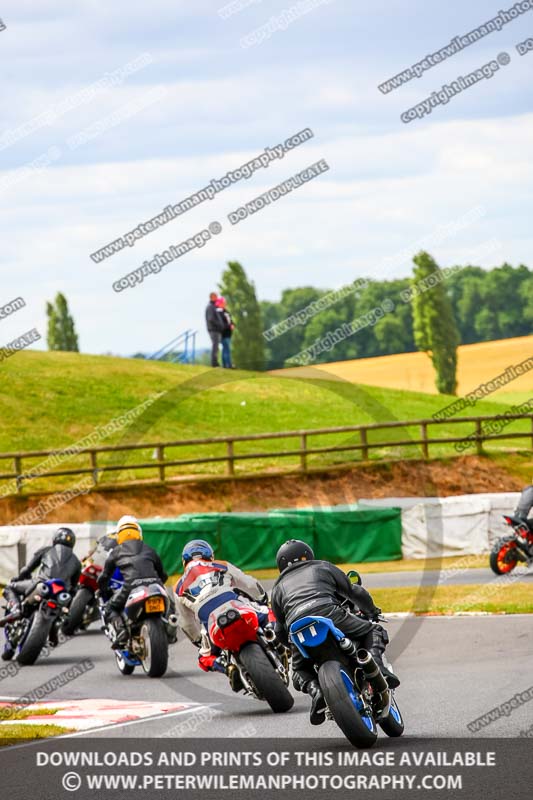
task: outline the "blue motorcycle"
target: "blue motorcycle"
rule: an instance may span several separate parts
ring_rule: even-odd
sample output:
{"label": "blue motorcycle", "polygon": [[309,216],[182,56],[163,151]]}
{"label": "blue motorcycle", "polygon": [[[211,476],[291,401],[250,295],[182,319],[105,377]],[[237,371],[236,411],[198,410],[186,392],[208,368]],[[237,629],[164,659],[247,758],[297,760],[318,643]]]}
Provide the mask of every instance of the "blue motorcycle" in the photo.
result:
{"label": "blue motorcycle", "polygon": [[[20,610],[8,616],[5,626],[6,638],[14,649],[18,650],[16,658],[19,663],[25,665],[33,665],[46,644],[54,627],[58,629],[71,601],[71,594],[68,592],[64,581],[59,579],[38,580],[31,590],[23,600]],[[57,643],[57,634],[54,639]]]}
{"label": "blue motorcycle", "polygon": [[403,720],[394,696],[371,654],[364,649],[360,649],[339,630],[330,619],[320,616],[307,616],[292,623],[289,633],[290,639],[304,658],[313,660],[318,674],[318,680],[327,704],[326,718],[333,719],[349,741],[356,747],[368,748],[374,745],[378,736],[377,724],[390,737],[402,736],[404,729]]}

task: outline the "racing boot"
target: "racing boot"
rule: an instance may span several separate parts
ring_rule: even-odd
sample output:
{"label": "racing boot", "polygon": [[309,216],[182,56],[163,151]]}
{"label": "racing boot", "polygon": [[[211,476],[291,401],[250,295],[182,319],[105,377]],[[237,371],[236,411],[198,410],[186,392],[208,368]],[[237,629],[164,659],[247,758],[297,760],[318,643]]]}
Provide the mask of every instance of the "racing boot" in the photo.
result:
{"label": "racing boot", "polygon": [[127,645],[128,639],[128,632],[121,615],[115,612],[112,612],[108,623],[113,627],[115,635],[111,647],[112,650],[118,650],[122,649]]}
{"label": "racing boot", "polygon": [[400,685],[400,681],[393,671],[391,665],[385,657],[385,650],[386,646],[389,642],[388,632],[379,625],[376,625],[368,635],[368,644],[367,648],[373,657],[380,670],[385,678],[390,689],[395,689]]}
{"label": "racing boot", "polygon": [[230,664],[227,668],[227,673],[231,689],[236,693],[240,691],[245,688],[243,683],[241,677],[239,670],[236,665]]}
{"label": "racing boot", "polygon": [[311,680],[305,687],[305,691],[312,699],[310,714],[310,724],[316,726],[322,724],[325,720],[326,702],[319,684],[317,680]]}

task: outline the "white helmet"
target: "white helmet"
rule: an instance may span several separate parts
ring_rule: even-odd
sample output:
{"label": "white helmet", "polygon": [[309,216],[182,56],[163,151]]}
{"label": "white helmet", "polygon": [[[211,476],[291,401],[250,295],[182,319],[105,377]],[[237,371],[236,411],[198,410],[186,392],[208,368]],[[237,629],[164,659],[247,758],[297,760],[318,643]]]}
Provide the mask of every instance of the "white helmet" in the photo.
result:
{"label": "white helmet", "polygon": [[116,528],[118,545],[129,539],[143,539],[142,529],[136,517],[129,515],[124,515],[119,520]]}

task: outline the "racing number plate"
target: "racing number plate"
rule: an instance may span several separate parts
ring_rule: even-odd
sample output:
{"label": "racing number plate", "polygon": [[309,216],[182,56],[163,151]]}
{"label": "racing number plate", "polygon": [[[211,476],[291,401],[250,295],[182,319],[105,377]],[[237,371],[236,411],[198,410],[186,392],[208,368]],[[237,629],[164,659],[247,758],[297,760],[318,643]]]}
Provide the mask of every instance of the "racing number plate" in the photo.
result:
{"label": "racing number plate", "polygon": [[146,599],[145,604],[145,608],[146,612],[150,613],[159,612],[164,612],[165,608],[165,603],[163,597],[151,597]]}

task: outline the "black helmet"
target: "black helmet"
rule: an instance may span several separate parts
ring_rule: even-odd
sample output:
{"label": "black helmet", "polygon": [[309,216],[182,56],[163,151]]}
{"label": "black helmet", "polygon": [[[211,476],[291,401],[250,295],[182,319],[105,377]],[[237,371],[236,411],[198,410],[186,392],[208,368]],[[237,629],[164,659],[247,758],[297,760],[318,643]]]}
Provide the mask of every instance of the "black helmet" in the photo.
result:
{"label": "black helmet", "polygon": [[284,543],[279,549],[276,555],[277,566],[280,572],[292,564],[301,561],[305,561],[314,560],[314,553],[310,546],[301,540],[292,539]]}
{"label": "black helmet", "polygon": [[61,544],[71,548],[74,548],[76,541],[76,537],[74,533],[70,528],[64,527],[60,527],[56,532],[53,539],[53,545]]}

